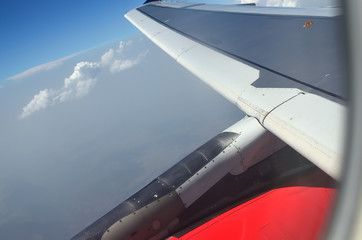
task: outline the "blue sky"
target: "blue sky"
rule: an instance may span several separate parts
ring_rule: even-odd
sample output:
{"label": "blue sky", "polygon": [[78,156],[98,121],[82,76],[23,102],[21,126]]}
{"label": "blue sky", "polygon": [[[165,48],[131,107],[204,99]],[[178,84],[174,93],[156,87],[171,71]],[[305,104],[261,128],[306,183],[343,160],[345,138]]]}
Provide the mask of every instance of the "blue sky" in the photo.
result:
{"label": "blue sky", "polygon": [[[67,56],[86,49],[94,47],[105,42],[122,38],[138,31],[122,16],[128,11],[142,4],[145,0],[107,0],[103,1],[87,0],[64,0],[60,1],[38,0],[31,1],[19,0],[5,0],[0,2],[0,27],[2,37],[0,47],[0,84],[4,84],[4,80],[29,68]],[[230,0],[208,0],[207,3],[215,3],[230,2]],[[190,2],[198,2],[194,0]]]}
{"label": "blue sky", "polygon": [[142,4],[143,0],[131,0],[133,1],[115,0],[98,1],[88,0],[69,0],[57,1],[37,0],[33,1],[5,0],[0,3],[0,27],[2,34],[2,38],[0,48],[1,55],[0,60],[0,79],[3,80],[22,71],[40,64],[55,60],[85,49],[93,47],[108,41],[119,39],[136,31],[123,17],[127,11]]}

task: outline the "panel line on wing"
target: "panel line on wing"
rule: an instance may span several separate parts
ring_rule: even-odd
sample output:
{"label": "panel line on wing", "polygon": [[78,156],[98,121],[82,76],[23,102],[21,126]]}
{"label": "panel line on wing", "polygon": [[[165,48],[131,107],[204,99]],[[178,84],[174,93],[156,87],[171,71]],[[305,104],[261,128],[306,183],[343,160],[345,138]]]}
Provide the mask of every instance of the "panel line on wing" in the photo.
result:
{"label": "panel line on wing", "polygon": [[205,3],[198,3],[200,4],[189,5],[181,8],[185,9],[194,7],[199,6],[205,5]]}
{"label": "panel line on wing", "polygon": [[262,123],[261,123],[264,127],[264,122],[265,120],[268,116],[270,114],[276,109],[282,105],[296,97],[301,94],[306,94],[303,92],[301,92],[284,101],[278,105],[274,107],[274,108],[267,112],[267,113],[262,120]]}

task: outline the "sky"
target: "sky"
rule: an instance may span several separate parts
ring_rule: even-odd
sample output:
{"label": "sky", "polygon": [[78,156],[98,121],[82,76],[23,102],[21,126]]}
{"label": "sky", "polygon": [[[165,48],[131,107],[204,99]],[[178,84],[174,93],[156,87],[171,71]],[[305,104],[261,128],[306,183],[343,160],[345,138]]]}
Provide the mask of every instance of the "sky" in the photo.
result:
{"label": "sky", "polygon": [[[0,2],[0,26],[2,38],[0,48],[0,85],[6,79],[10,78],[14,75],[27,69],[48,62],[53,61],[96,46],[114,40],[136,33],[138,31],[127,21],[122,17],[127,11],[141,5],[145,0],[107,0],[103,1],[87,0],[53,0],[55,1],[41,0],[28,1],[22,0],[5,0]],[[215,3],[232,2],[232,0],[208,0],[207,3]],[[196,0],[191,0],[188,2],[199,2]]]}
{"label": "sky", "polygon": [[0,28],[2,32],[0,62],[0,224],[0,239],[35,239],[68,239],[110,210],[202,144],[243,117],[240,111],[184,69],[141,34],[123,18],[124,13],[140,4],[144,1],[94,1],[90,0],[66,1],[12,1],[0,2]]}
{"label": "sky", "polygon": [[1,42],[0,49],[1,55],[0,60],[1,72],[0,79],[3,80],[12,76],[29,68],[67,56],[86,49],[91,48],[108,41],[119,39],[136,31],[122,16],[129,10],[142,4],[143,0],[122,1],[116,0],[97,1],[89,0],[79,0],[73,1],[69,0],[57,1],[37,0],[33,1],[15,0],[5,0],[1,2],[0,15],[0,28],[3,36]]}

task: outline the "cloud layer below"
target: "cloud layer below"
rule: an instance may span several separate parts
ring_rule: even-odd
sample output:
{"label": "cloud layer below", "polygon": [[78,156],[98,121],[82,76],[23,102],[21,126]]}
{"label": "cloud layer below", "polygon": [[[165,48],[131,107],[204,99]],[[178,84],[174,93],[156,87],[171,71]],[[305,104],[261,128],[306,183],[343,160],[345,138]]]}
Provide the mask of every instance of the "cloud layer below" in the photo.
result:
{"label": "cloud layer below", "polygon": [[31,75],[33,75],[43,71],[47,71],[62,65],[63,62],[71,58],[80,54],[86,51],[83,51],[72,54],[63,58],[53,61],[44,64],[38,65],[40,66],[33,67],[23,72],[10,77],[5,80],[10,80],[17,81],[27,77]]}
{"label": "cloud layer below", "polygon": [[22,114],[18,117],[21,119],[25,118],[36,112],[56,104],[65,102],[72,99],[80,98],[88,94],[89,92],[95,85],[98,80],[100,73],[114,74],[130,68],[138,64],[145,56],[147,52],[140,53],[140,54],[133,58],[125,58],[124,50],[132,44],[132,41],[126,42],[121,41],[118,47],[114,49],[112,48],[105,52],[101,57],[100,61],[94,62],[83,61],[76,64],[72,73],[69,77],[65,78],[63,86],[59,89],[48,89],[40,90],[38,94],[34,95],[33,99],[22,109]]}

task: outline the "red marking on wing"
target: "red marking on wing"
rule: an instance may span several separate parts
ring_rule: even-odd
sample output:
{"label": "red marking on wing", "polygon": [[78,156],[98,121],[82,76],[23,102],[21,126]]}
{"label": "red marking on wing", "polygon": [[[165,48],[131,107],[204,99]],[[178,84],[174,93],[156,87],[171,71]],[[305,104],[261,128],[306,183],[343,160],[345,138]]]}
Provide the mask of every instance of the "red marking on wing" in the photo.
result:
{"label": "red marking on wing", "polygon": [[318,238],[329,215],[330,206],[336,190],[327,188],[299,187],[287,187],[270,191],[236,207],[216,217],[179,238],[170,238],[174,240],[180,239],[184,240],[229,239],[261,239],[265,240],[298,239],[314,239]]}

